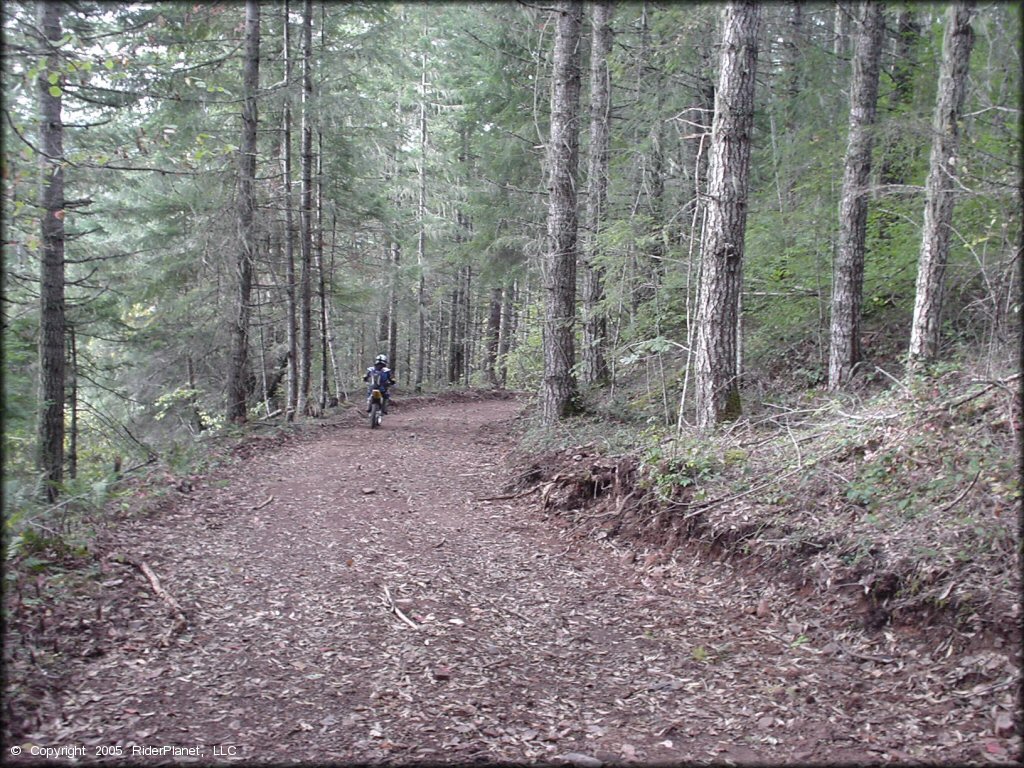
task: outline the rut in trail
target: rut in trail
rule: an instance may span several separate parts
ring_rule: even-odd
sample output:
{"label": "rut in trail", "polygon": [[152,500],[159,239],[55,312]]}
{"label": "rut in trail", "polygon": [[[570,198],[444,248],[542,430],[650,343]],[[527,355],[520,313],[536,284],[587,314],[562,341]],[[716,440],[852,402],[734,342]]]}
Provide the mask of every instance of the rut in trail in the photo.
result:
{"label": "rut in trail", "polygon": [[[109,560],[92,603],[81,606],[84,651],[68,661],[23,722],[13,724],[16,743],[83,745],[135,749],[175,745],[201,748],[204,763],[224,760],[338,762],[496,762],[568,759],[589,765],[599,761],[873,761],[891,759],[979,761],[979,743],[956,738],[987,728],[940,688],[959,683],[931,679],[918,646],[909,644],[906,658],[866,659],[826,650],[841,621],[795,601],[767,579],[679,553],[671,570],[632,565],[608,544],[569,542],[527,497],[503,501],[510,425],[520,405],[510,399],[395,408],[378,431],[354,420],[258,455],[186,497],[170,512],[124,525],[102,546],[149,564],[189,617],[185,631],[169,637],[166,608],[136,569]],[[770,596],[769,612],[747,609]]]}

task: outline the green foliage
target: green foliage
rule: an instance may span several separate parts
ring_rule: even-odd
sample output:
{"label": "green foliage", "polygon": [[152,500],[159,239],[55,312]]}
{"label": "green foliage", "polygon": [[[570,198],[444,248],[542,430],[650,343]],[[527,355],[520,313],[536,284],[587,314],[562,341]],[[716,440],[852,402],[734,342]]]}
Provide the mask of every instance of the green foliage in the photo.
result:
{"label": "green foliage", "polygon": [[[700,487],[718,475],[727,464],[710,449],[706,442],[679,436],[652,441],[643,453],[641,466],[646,477],[661,498],[674,499],[680,490],[693,486],[697,489],[696,498],[700,498],[704,495]],[[656,433],[648,432],[653,438]]]}
{"label": "green foliage", "polygon": [[521,340],[519,344],[499,361],[499,365],[503,365],[508,372],[508,381],[510,388],[525,391],[538,391],[543,375],[543,362],[542,329],[541,325],[533,325],[528,336]]}

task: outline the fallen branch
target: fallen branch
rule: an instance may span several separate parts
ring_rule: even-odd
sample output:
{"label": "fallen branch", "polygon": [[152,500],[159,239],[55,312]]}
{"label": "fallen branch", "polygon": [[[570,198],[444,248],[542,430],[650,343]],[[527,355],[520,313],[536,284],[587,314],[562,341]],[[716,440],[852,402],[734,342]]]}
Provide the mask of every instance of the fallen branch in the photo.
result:
{"label": "fallen branch", "polygon": [[274,496],[270,495],[267,499],[255,506],[251,507],[253,511],[261,509],[265,507],[274,501]]}
{"label": "fallen branch", "polygon": [[981,473],[980,468],[972,480],[964,490],[951,502],[939,510],[940,514],[947,512],[958,504],[964,499],[974,486],[979,478]]}
{"label": "fallen branch", "polygon": [[930,410],[940,410],[960,407],[968,402],[981,396],[993,389],[998,387],[1008,391],[1008,384],[1021,377],[1021,374],[1015,374],[1004,379],[990,380],[977,380],[971,383],[983,383],[988,385],[973,393],[970,393],[955,400],[942,403]]}
{"label": "fallen branch", "polygon": [[137,568],[147,579],[153,592],[163,601],[168,608],[174,621],[162,640],[162,644],[166,645],[169,637],[184,630],[188,623],[188,617],[181,605],[161,584],[159,578],[149,565],[144,561],[120,555],[113,555],[109,558],[119,562],[127,563]]}
{"label": "fallen branch", "polygon": [[140,561],[134,563],[147,578],[154,593],[158,595],[178,618],[185,619],[185,614],[183,609],[176,599],[163,588],[156,574],[145,561]]}
{"label": "fallen branch", "polygon": [[860,660],[877,663],[885,664],[894,663],[897,659],[885,656],[872,655],[860,653],[848,647],[837,639],[834,638],[833,641],[840,651],[849,656]]}
{"label": "fallen branch", "polygon": [[1020,679],[1016,676],[1011,676],[1003,681],[980,689],[980,690],[973,689],[964,691],[956,690],[952,691],[952,695],[963,698],[980,696],[1018,684]]}
{"label": "fallen branch", "polygon": [[387,586],[385,584],[383,600],[389,611],[395,615],[413,629],[417,629],[420,627],[403,613],[394,601]]}

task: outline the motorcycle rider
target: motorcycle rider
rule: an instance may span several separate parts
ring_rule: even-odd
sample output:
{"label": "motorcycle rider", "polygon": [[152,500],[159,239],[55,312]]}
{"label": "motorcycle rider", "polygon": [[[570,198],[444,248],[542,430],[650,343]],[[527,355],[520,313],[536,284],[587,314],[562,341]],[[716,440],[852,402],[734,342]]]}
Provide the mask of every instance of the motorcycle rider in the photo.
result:
{"label": "motorcycle rider", "polygon": [[367,369],[363,379],[366,382],[370,382],[367,394],[367,412],[370,412],[370,400],[372,393],[373,386],[372,382],[375,374],[379,374],[378,383],[383,397],[382,414],[386,414],[388,409],[389,396],[389,388],[395,384],[393,371],[388,366],[388,358],[385,354],[380,354],[375,357],[374,365]]}

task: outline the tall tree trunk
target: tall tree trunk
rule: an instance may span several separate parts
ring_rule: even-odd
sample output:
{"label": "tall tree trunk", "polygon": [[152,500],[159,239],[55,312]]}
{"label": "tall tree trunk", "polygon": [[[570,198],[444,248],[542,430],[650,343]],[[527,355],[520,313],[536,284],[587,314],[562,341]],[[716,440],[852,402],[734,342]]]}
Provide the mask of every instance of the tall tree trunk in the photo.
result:
{"label": "tall tree trunk", "polygon": [[939,349],[945,268],[947,264],[954,203],[954,189],[959,143],[958,123],[962,113],[970,55],[974,37],[971,21],[974,3],[961,1],[949,6],[943,44],[943,55],[933,121],[929,172],[926,182],[926,198],[909,353],[911,365],[915,367],[936,357]]}
{"label": "tall tree trunk", "polygon": [[500,338],[500,329],[502,314],[502,288],[494,285],[490,290],[490,295],[487,325],[485,366],[485,373],[489,384],[493,387],[498,387],[497,361]]}
{"label": "tall tree trunk", "polygon": [[604,269],[599,263],[599,239],[604,218],[608,184],[611,98],[611,74],[608,60],[612,50],[613,36],[611,26],[612,0],[601,0],[592,5],[592,31],[590,85],[591,92],[590,111],[590,141],[587,182],[588,186],[583,271],[583,334],[581,356],[581,383],[587,387],[607,381],[609,373],[605,353],[607,327],[606,316],[599,306],[604,297]]}
{"label": "tall tree trunk", "polygon": [[79,420],[78,395],[78,354],[77,339],[74,325],[70,321],[67,325],[68,364],[69,368],[67,372],[67,395],[69,415],[69,422],[67,460],[68,477],[72,480],[77,479],[78,455]]}
{"label": "tall tree trunk", "polygon": [[462,369],[462,352],[463,346],[459,335],[461,326],[459,321],[460,311],[463,303],[461,294],[462,284],[462,267],[457,270],[454,278],[456,282],[451,293],[451,305],[448,326],[448,384],[455,384],[461,379]]}
{"label": "tall tree trunk", "polygon": [[259,80],[260,12],[257,0],[246,0],[245,55],[243,73],[242,133],[239,160],[238,187],[238,233],[240,246],[236,264],[237,278],[237,299],[236,314],[231,328],[232,350],[227,383],[227,417],[229,421],[244,422],[247,416],[248,337],[249,333],[253,268],[256,247],[255,228],[255,182],[257,151],[257,100]]}
{"label": "tall tree trunk", "polygon": [[316,206],[317,225],[315,229],[315,262],[318,275],[318,289],[321,363],[320,380],[320,405],[321,411],[328,406],[329,388],[328,337],[326,275],[324,260],[323,192],[323,153],[322,132],[318,130],[318,148],[316,161],[317,169],[315,186],[317,199]]}
{"label": "tall tree trunk", "polygon": [[877,103],[883,24],[883,4],[871,0],[861,3],[858,10],[851,83],[849,128],[839,215],[839,237],[833,272],[829,370],[829,388],[834,390],[847,383],[861,357],[860,328],[866,237],[868,190]]}
{"label": "tall tree trunk", "polygon": [[196,381],[194,361],[191,352],[186,355],[186,369],[187,381],[189,392],[188,401],[190,416],[190,420],[189,425],[190,431],[194,436],[206,428],[199,406]]}
{"label": "tall tree trunk", "polygon": [[[426,206],[427,186],[426,163],[427,141],[427,51],[421,54],[419,118],[419,141],[420,155],[418,161],[417,224],[417,264],[418,268],[417,299],[417,357],[415,379],[415,392],[421,393],[426,372],[427,328],[426,263]],[[424,20],[424,34],[428,30]]]}
{"label": "tall tree trunk", "polygon": [[462,339],[463,380],[464,386],[468,387],[472,371],[473,353],[473,331],[472,314],[473,310],[472,293],[472,266],[468,263],[465,267],[464,287],[462,293],[463,303],[461,335]]}
{"label": "tall tree trunk", "polygon": [[429,28],[428,23],[430,11],[424,6],[422,14],[424,48],[420,57],[420,71],[419,112],[418,116],[419,128],[419,154],[417,172],[417,265],[418,269],[417,292],[417,353],[414,386],[417,393],[421,392],[427,371],[427,357],[429,348],[427,323],[428,313],[426,286],[426,224],[427,202],[427,158],[428,136],[427,95],[428,80],[427,76]]}
{"label": "tall tree trunk", "polygon": [[[331,315],[331,303],[329,300],[325,306],[325,323],[328,329],[327,341],[331,367],[334,380],[334,387],[333,394],[338,399],[347,399],[347,392],[340,372]],[[333,282],[336,249],[337,245],[337,213],[332,210],[332,232],[329,273]]]}
{"label": "tall tree trunk", "polygon": [[313,160],[312,137],[312,104],[313,90],[312,67],[312,0],[304,0],[302,33],[303,37],[303,70],[301,148],[301,183],[300,240],[301,261],[299,287],[299,355],[297,412],[304,415],[308,409],[308,399],[311,387],[312,331],[312,228],[313,206],[312,173]]}
{"label": "tall tree trunk", "polygon": [[547,157],[549,203],[547,225],[547,251],[543,276],[545,292],[544,353],[544,376],[542,390],[543,424],[552,426],[571,412],[575,391],[573,368],[575,361],[574,334],[577,242],[577,183],[581,79],[580,44],[583,4],[577,0],[564,0],[556,5],[557,22],[554,45],[551,101],[551,121]]}
{"label": "tall tree trunk", "polygon": [[389,318],[387,339],[388,345],[389,364],[392,369],[398,369],[398,343],[397,306],[399,291],[399,272],[401,257],[401,246],[399,242],[393,239],[390,246],[391,256],[391,270],[388,300],[388,312]]}
{"label": "tall tree trunk", "polygon": [[287,420],[291,422],[297,410],[299,384],[298,367],[298,311],[296,297],[295,252],[294,199],[292,187],[292,128],[291,89],[293,70],[289,20],[290,8],[289,0],[285,0],[283,8],[283,53],[285,65],[285,82],[283,114],[283,127],[281,137],[281,147],[283,181],[285,196],[284,202],[285,218],[285,250],[288,356],[288,384],[285,411]]}
{"label": "tall tree trunk", "polygon": [[834,12],[834,35],[833,51],[838,63],[847,56],[850,19],[850,5],[845,2],[836,2]]}
{"label": "tall tree trunk", "polygon": [[[62,101],[60,87],[63,81],[56,48],[61,38],[61,5],[55,2],[38,3],[39,25],[42,35],[41,46],[46,52],[46,66],[41,69],[37,82],[40,116],[41,238],[39,364],[39,412],[37,428],[37,466],[41,476],[43,497],[51,501],[57,499],[63,476],[65,427],[64,421],[66,340],[65,295],[65,240],[64,217],[65,212]],[[56,85],[48,80],[52,74],[59,78]]]}
{"label": "tall tree trunk", "polygon": [[499,341],[498,349],[499,371],[499,384],[502,389],[507,385],[508,371],[507,357],[512,347],[514,332],[514,305],[515,301],[514,288],[515,284],[514,280],[508,280],[503,291]]}
{"label": "tall tree trunk", "polygon": [[741,407],[737,370],[737,335],[745,230],[760,9],[756,1],[729,2],[722,13],[722,41],[708,169],[708,204],[702,254],[697,324],[696,378],[697,425],[705,430],[740,415]]}

